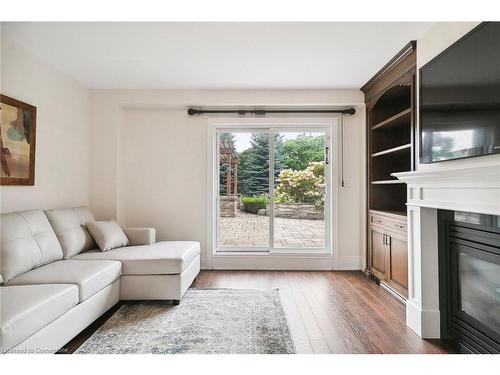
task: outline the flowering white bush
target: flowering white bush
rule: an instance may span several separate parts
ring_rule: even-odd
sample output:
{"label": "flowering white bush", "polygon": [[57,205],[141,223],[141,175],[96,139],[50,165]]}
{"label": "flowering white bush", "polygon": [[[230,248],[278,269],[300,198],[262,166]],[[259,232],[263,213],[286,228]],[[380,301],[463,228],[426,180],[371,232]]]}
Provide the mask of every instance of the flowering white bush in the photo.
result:
{"label": "flowering white bush", "polygon": [[281,171],[278,178],[278,182],[275,193],[276,201],[286,203],[290,202],[297,203],[313,203],[319,206],[324,205],[324,192],[325,188],[324,167],[324,162],[310,162],[308,166],[305,170],[298,170],[286,169]]}

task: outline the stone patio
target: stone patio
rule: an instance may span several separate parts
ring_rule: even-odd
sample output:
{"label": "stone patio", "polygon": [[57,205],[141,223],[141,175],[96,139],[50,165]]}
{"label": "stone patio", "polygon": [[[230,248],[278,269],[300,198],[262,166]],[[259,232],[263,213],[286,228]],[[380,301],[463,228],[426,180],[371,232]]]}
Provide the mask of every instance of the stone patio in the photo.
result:
{"label": "stone patio", "polygon": [[[269,217],[256,215],[238,211],[236,217],[220,217],[220,247],[269,247]],[[325,247],[325,227],[324,220],[291,219],[283,218],[275,218],[274,222],[275,228],[275,248],[321,248]]]}

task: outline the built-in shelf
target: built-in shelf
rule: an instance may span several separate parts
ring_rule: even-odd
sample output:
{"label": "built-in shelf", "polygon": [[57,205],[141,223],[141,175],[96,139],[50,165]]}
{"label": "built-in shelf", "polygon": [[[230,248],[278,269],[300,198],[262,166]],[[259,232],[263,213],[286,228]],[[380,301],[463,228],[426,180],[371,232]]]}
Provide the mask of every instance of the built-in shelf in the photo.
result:
{"label": "built-in shelf", "polygon": [[411,148],[411,143],[407,143],[409,144],[406,144],[392,148],[375,153],[370,156],[375,157],[398,152]]}
{"label": "built-in shelf", "polygon": [[[407,184],[392,175],[402,171],[410,171],[414,170],[415,107],[416,42],[411,42],[362,88],[365,95],[367,122],[366,126],[367,196],[367,263],[367,270],[373,278],[401,300],[405,300],[407,295],[408,275],[408,265],[407,238],[404,232],[407,224],[406,203],[408,199]],[[372,220],[372,214],[380,217],[380,220]]]}
{"label": "built-in shelf", "polygon": [[383,127],[397,126],[399,125],[410,124],[412,108],[410,107],[395,115],[373,126],[372,129],[373,130]]}
{"label": "built-in shelf", "polygon": [[404,183],[403,181],[396,179],[392,180],[383,180],[373,181],[370,183],[375,184],[381,184],[379,185],[388,184],[399,184]]}

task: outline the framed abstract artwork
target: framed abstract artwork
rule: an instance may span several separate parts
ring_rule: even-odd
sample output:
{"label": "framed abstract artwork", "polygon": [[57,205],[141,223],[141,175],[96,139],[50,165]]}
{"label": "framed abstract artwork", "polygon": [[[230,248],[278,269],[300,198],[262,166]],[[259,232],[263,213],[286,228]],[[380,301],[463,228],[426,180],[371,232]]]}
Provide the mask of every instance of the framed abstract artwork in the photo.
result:
{"label": "framed abstract artwork", "polygon": [[36,133],[36,107],[20,101],[11,98],[0,94],[0,185],[34,185],[35,177],[35,155]]}

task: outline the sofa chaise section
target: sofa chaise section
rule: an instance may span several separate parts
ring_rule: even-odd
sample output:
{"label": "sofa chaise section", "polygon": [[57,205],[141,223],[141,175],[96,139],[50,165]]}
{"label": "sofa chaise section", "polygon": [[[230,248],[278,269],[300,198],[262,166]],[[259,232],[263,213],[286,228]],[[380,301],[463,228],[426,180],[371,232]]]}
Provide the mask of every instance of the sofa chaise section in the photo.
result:
{"label": "sofa chaise section", "polygon": [[177,304],[200,270],[200,243],[195,241],[162,241],[148,245],[129,246],[106,251],[92,250],[81,253],[72,257],[71,260],[113,260],[122,262],[122,269],[120,299],[125,300],[157,299],[172,300]]}
{"label": "sofa chaise section", "polygon": [[106,251],[93,250],[81,253],[71,258],[73,260],[116,260],[122,262],[122,271],[124,275],[150,275],[173,274],[181,274],[200,254],[200,246],[198,242],[192,241],[161,241],[151,245],[135,246],[129,246]]}

